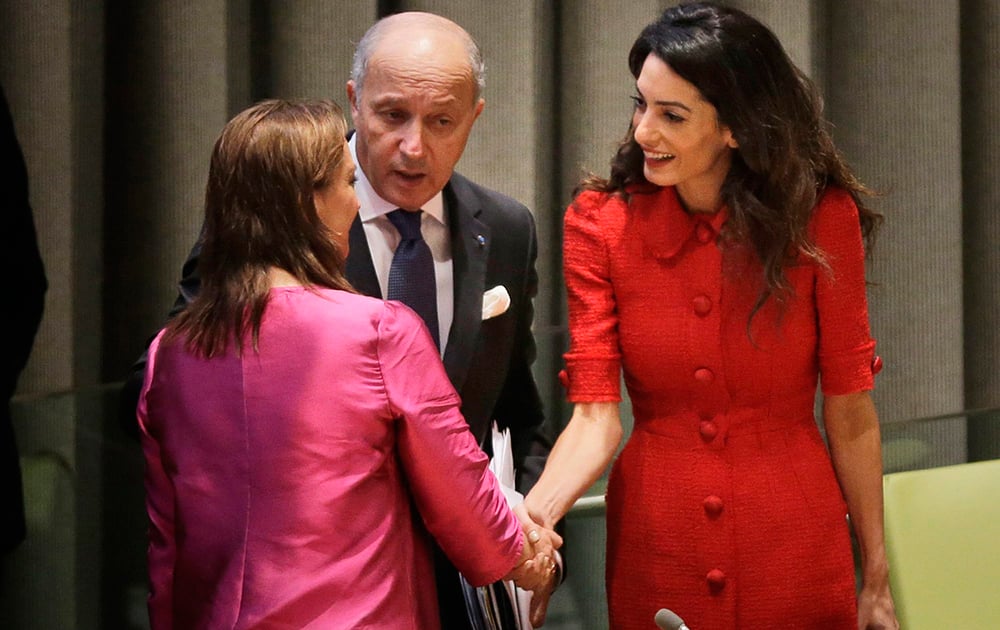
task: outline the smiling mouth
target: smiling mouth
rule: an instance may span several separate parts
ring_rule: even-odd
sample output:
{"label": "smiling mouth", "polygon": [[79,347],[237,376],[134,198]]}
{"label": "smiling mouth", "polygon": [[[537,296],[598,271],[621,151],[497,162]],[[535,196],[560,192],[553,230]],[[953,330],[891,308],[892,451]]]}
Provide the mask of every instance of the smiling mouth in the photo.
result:
{"label": "smiling mouth", "polygon": [[675,154],[665,153],[661,153],[646,151],[644,151],[644,156],[647,160],[662,161],[667,161],[671,160],[675,158]]}

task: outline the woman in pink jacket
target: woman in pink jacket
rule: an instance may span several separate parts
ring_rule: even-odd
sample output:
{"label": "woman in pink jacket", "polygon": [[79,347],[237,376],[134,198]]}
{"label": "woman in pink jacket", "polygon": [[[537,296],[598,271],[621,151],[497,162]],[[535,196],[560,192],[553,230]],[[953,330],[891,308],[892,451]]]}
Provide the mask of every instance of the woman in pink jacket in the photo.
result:
{"label": "woman in pink jacket", "polygon": [[428,532],[472,583],[483,584],[507,577],[529,587],[540,579],[541,562],[527,562],[533,552],[459,412],[459,400],[442,367],[436,349],[420,319],[404,306],[355,294],[343,275],[350,226],[359,208],[353,189],[354,166],[344,140],[346,128],[341,110],[331,101],[266,101],[239,114],[224,129],[213,152],[207,189],[201,293],[190,307],[169,323],[152,344],[138,414],[145,457],[149,535],[150,613],[152,628],[437,628],[438,616]]}

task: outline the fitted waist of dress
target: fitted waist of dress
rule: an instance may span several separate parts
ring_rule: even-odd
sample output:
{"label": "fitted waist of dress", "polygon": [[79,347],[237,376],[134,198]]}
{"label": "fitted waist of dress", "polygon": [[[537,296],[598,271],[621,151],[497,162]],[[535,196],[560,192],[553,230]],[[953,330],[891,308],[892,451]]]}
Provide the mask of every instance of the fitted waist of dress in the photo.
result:
{"label": "fitted waist of dress", "polygon": [[644,417],[641,413],[636,413],[635,430],[689,442],[694,446],[721,447],[735,439],[750,437],[774,432],[805,431],[811,432],[818,431],[815,418],[811,409],[791,414],[786,413],[774,414],[767,410],[741,409],[734,412],[727,412],[715,414],[704,414],[692,410]]}

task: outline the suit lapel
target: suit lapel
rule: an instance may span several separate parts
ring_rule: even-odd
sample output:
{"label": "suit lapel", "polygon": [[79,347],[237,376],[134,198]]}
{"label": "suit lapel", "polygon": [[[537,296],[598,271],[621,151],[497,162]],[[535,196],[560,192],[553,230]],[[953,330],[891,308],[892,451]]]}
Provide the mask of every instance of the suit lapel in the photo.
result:
{"label": "suit lapel", "polygon": [[[481,325],[482,309],[482,297],[486,289],[485,284],[486,269],[491,241],[490,227],[478,219],[481,210],[475,196],[456,175],[444,190],[453,258],[454,316],[443,360],[449,379],[460,393],[467,376]],[[351,283],[360,293],[384,300],[372,260],[370,250],[361,220],[357,217],[350,228],[349,241],[350,251],[346,266],[346,276]]]}
{"label": "suit lapel", "polygon": [[346,263],[346,272],[347,278],[354,288],[363,294],[372,297],[382,299],[381,290],[371,257],[370,250],[361,220],[357,216],[350,227],[349,240],[350,251]]}
{"label": "suit lapel", "polygon": [[478,219],[481,210],[476,199],[456,175],[445,189],[446,208],[449,214],[449,224],[453,261],[454,297],[454,317],[443,359],[447,374],[457,390],[461,392],[467,375],[481,325],[483,297],[488,256],[492,238],[489,226]]}

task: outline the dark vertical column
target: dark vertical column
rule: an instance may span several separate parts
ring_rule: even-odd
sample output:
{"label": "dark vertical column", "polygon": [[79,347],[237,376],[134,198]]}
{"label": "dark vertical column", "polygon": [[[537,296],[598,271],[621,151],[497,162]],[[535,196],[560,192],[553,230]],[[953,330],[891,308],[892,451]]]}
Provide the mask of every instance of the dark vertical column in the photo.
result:
{"label": "dark vertical column", "polygon": [[198,234],[202,219],[204,189],[211,147],[229,115],[227,51],[227,3],[223,0],[188,4],[160,1],[138,4],[116,0],[107,4],[107,66],[108,88],[105,177],[107,195],[105,279],[105,378],[120,380],[151,334],[163,324],[166,312],[176,294],[181,264]]}
{"label": "dark vertical column", "polygon": [[325,0],[295,0],[291,2],[267,2],[263,18],[267,24],[267,60],[268,92],[255,95],[259,98],[268,97],[292,98],[297,97],[332,98],[349,113],[345,86],[349,77],[355,44],[376,18],[376,2],[331,3]]}
{"label": "dark vertical column", "polygon": [[[75,121],[72,64],[72,14],[69,3],[55,3],[47,9],[32,3],[0,2],[0,74],[28,171],[29,191],[40,248],[49,283],[43,320],[36,337],[31,359],[20,377],[18,391],[22,393],[68,389],[74,385],[75,328],[73,267],[83,261],[74,259],[74,125]],[[94,105],[83,104],[82,112],[101,105],[98,91],[88,95],[94,98]],[[90,225],[89,236],[100,242],[100,226]],[[94,280],[91,289],[99,294],[99,282]]]}
{"label": "dark vertical column", "polygon": [[[95,89],[77,93],[81,86],[74,78],[74,54],[92,53],[77,48],[73,6],[68,2],[35,3],[0,2],[0,76],[27,169],[30,201],[48,285],[43,316],[28,364],[20,375],[17,393],[31,395],[71,389],[84,366],[78,363],[77,343],[81,336],[99,337],[91,324],[78,318],[76,266],[99,267],[100,222],[84,225],[81,220],[95,212],[92,194],[100,195],[100,184],[81,192],[77,188],[82,171],[76,164],[77,139],[85,136],[101,118],[100,72],[91,75]],[[76,462],[75,437],[79,424],[71,397],[37,399],[29,409],[15,397],[11,415],[21,455],[27,537],[17,550],[0,561],[0,627],[76,627],[85,613],[76,589],[78,531],[73,472]],[[94,345],[85,342],[89,366],[96,372]],[[90,277],[90,290],[100,299],[100,277]],[[88,237],[95,245],[79,251],[77,243]],[[80,60],[100,67],[100,57]],[[100,31],[87,33],[99,42]],[[17,295],[5,295],[5,300],[19,300]],[[100,313],[89,312],[97,324]],[[76,129],[80,123],[87,123],[86,129]]]}
{"label": "dark vertical column", "polygon": [[[964,188],[963,217],[964,265],[965,381],[966,406],[971,409],[1000,408],[1000,211],[1000,179],[997,174],[1000,157],[1000,74],[1000,5],[991,0],[965,0],[961,6],[963,184]],[[968,442],[970,460],[1000,458],[1000,413],[970,418]]]}

